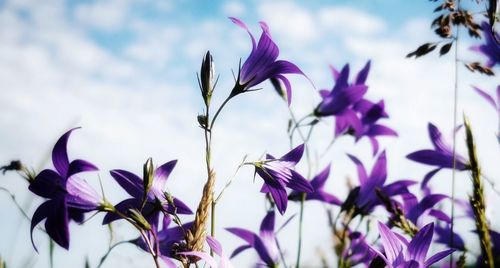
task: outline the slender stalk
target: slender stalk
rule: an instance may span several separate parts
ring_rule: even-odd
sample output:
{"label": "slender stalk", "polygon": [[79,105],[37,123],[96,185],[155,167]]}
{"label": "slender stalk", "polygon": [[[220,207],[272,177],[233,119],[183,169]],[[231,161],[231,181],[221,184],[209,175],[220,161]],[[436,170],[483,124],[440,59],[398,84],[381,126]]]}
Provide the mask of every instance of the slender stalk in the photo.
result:
{"label": "slender stalk", "polygon": [[[454,93],[453,116],[453,128],[452,126],[453,134],[452,145],[453,147],[452,151],[453,161],[452,167],[451,204],[451,215],[450,238],[450,248],[454,248],[454,232],[455,210],[455,199],[456,177],[456,133],[455,129],[457,125],[458,93],[458,76],[459,68],[458,70],[459,60],[459,45],[460,27],[457,26],[455,42],[455,59],[454,82]],[[453,252],[450,255],[450,268],[452,268],[453,262]],[[461,10],[460,1],[461,0],[457,0],[457,10]]]}
{"label": "slender stalk", "polygon": [[301,250],[302,246],[302,239],[303,221],[304,207],[304,203],[306,196],[305,192],[301,194],[300,207],[299,222],[298,237],[297,256],[296,262],[296,266],[297,268],[300,267]]}

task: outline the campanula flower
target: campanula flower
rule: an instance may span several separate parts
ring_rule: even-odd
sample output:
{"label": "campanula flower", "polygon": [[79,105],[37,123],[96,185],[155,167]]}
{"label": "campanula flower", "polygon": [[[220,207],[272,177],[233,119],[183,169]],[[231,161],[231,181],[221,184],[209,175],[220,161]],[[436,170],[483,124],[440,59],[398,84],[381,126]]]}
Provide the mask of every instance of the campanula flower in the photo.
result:
{"label": "campanula flower", "polygon": [[264,183],[261,192],[270,193],[280,213],[282,214],[286,211],[288,198],[285,187],[287,187],[300,192],[312,193],[314,190],[311,184],[301,175],[292,168],[298,163],[302,156],[304,151],[304,144],[298,146],[280,158],[276,159],[270,155],[267,155],[266,160],[252,163],[255,167],[255,171],[264,181]]}
{"label": "campanula flower", "polygon": [[305,76],[303,72],[294,64],[288,61],[282,60],[277,60],[279,53],[279,49],[275,42],[272,39],[267,24],[264,22],[260,22],[262,33],[257,44],[254,37],[244,22],[234,17],[230,17],[231,21],[248,32],[252,42],[252,51],[241,67],[238,74],[237,83],[231,93],[232,97],[244,92],[270,78],[276,78],[282,81],[285,86],[288,105],[290,105],[292,97],[291,86],[289,80],[283,75],[288,74],[300,74]]}
{"label": "campanula flower", "polygon": [[[348,117],[349,113],[353,112],[352,106],[364,96],[368,88],[364,83],[365,79],[357,79],[354,84],[349,84],[348,80],[349,78],[349,66],[347,63],[339,73],[332,67],[331,67],[335,80],[335,85],[331,91],[325,90],[321,90],[320,93],[322,100],[314,110],[314,114],[319,117],[334,115],[339,116]],[[368,73],[370,62],[368,62],[364,69],[360,73]]]}
{"label": "campanula flower", "polygon": [[[329,193],[324,190],[324,186],[328,177],[330,173],[330,165],[329,165],[311,180],[310,183],[314,190],[312,193],[307,193],[305,200],[316,200],[327,203],[340,206],[343,203],[337,197]],[[300,201],[302,193],[296,191],[292,191],[288,198],[290,200],[296,201]]]}
{"label": "campanula flower", "polygon": [[254,233],[248,230],[240,228],[226,228],[226,230],[244,240],[247,244],[241,246],[235,249],[232,254],[231,258],[248,249],[253,248],[257,253],[264,266],[273,268],[278,266],[278,255],[279,253],[276,242],[276,238],[274,230],[275,222],[275,215],[274,211],[269,211],[262,221],[259,234]]}
{"label": "campanula flower", "polygon": [[417,197],[411,193],[403,193],[401,196],[403,200],[403,205],[405,217],[413,223],[418,227],[423,226],[423,216],[427,215],[432,216],[438,220],[442,220],[446,222],[450,221],[449,217],[441,211],[433,208],[436,205],[441,201],[448,198],[448,196],[441,194],[430,194],[425,196],[419,201]]}
{"label": "campanula flower", "polygon": [[351,160],[355,163],[358,172],[359,186],[351,190],[348,197],[342,206],[342,210],[348,209],[354,205],[357,210],[357,213],[368,214],[378,205],[383,204],[377,194],[377,190],[380,190],[383,195],[389,197],[393,197],[404,193],[408,193],[408,187],[416,182],[408,180],[402,180],[386,185],[385,184],[387,176],[387,163],[385,151],[383,151],[378,157],[369,176],[367,174],[365,167],[359,159],[352,155],[348,155]]}
{"label": "campanula flower", "polygon": [[348,261],[349,265],[353,267],[359,264],[363,264],[367,267],[369,266],[371,261],[376,255],[375,251],[372,251],[366,240],[366,237],[362,233],[358,232],[353,232],[349,231],[349,241],[350,241],[349,245],[342,254],[342,258]]}
{"label": "campanula flower", "polygon": [[437,127],[431,123],[429,123],[428,126],[429,135],[432,143],[433,143],[434,149],[430,149],[420,150],[407,155],[408,160],[409,159],[423,164],[437,166],[437,168],[429,172],[424,178],[422,182],[422,187],[425,187],[430,179],[439,171],[444,168],[453,169],[454,163],[454,157],[455,159],[455,168],[458,170],[466,170],[468,166],[467,160],[463,157],[455,153],[455,158],[453,155],[453,151],[450,145],[447,144],[443,138],[441,133]]}
{"label": "campanula flower", "polygon": [[500,44],[496,42],[500,39],[500,34],[492,32],[493,28],[486,22],[483,22],[481,26],[483,30],[485,43],[481,45],[477,46],[473,46],[471,49],[478,52],[484,54],[488,59],[486,65],[489,67],[493,67],[498,64],[500,65]]}
{"label": "campanula flower", "polygon": [[90,185],[84,180],[75,175],[79,173],[89,171],[96,171],[97,167],[90,163],[84,160],[77,159],[70,162],[67,153],[67,146],[68,140],[74,128],[62,135],[56,143],[52,152],[52,160],[55,170],[49,169],[42,170],[29,185],[29,190],[37,195],[49,199],[38,207],[33,216],[31,224],[31,238],[36,251],[33,239],[33,229],[42,221],[46,218],[45,227],[47,233],[57,244],[66,249],[69,249],[69,232],[68,225],[70,218],[81,223],[83,220],[83,213],[99,209],[103,203],[102,199]]}
{"label": "campanula flower", "polygon": [[[114,207],[118,210],[126,214],[129,209],[140,209],[143,215],[150,221],[149,217],[157,218],[160,211],[167,213],[188,214],[192,214],[192,212],[187,205],[178,199],[173,198],[173,205],[169,203],[165,196],[164,190],[168,177],[172,171],[176,164],[177,160],[172,160],[160,166],[154,170],[151,186],[145,194],[146,191],[143,180],[136,175],[128,171],[118,169],[109,171],[111,175],[115,180],[132,198],[127,199],[119,203]],[[108,213],[103,220],[103,224],[107,224],[115,220],[122,219],[116,213]],[[143,204],[145,198],[146,202]]]}
{"label": "campanula flower", "polygon": [[380,222],[379,221],[378,226],[384,253],[373,247],[370,248],[380,257],[381,257],[389,268],[414,268],[427,268],[444,258],[456,250],[454,249],[449,249],[439,252],[428,258],[427,255],[432,239],[434,232],[434,224],[432,223],[426,225],[419,231],[411,241],[407,241],[404,237],[391,231],[387,226]]}

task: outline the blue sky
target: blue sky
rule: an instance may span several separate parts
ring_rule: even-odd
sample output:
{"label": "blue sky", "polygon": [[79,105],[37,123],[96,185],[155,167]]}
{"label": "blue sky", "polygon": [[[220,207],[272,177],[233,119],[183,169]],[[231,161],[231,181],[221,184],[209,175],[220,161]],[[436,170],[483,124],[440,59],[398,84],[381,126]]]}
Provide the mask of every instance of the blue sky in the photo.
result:
{"label": "blue sky", "polygon": [[[375,101],[384,99],[391,118],[384,123],[398,130],[399,139],[381,139],[389,160],[389,180],[400,178],[420,178],[429,170],[405,159],[405,154],[429,146],[426,127],[430,120],[447,133],[452,129],[453,58],[449,55],[441,58],[434,54],[420,60],[404,59],[405,55],[421,44],[434,39],[429,28],[433,4],[428,1],[386,0],[330,1],[168,1],[138,0],[70,1],[0,0],[0,145],[0,163],[18,158],[37,169],[52,166],[45,159],[57,137],[74,125],[83,126],[70,139],[70,156],[88,159],[97,164],[109,199],[115,203],[126,196],[105,171],[120,168],[140,173],[143,162],[150,156],[159,164],[174,159],[180,160],[169,182],[169,190],[195,208],[204,179],[202,134],[196,123],[196,116],[201,112],[202,104],[195,76],[206,49],[213,53],[217,71],[221,76],[214,102],[219,103],[233,84],[232,75],[240,58],[245,59],[251,48],[248,35],[226,18],[233,15],[244,20],[255,35],[260,35],[259,20],[268,22],[273,38],[280,48],[280,58],[294,62],[311,78],[316,88],[301,76],[289,76],[295,93],[291,108],[298,114],[308,113],[318,102],[317,89],[331,87],[334,83],[327,65],[341,66],[349,61],[353,70],[358,70],[371,58],[373,65],[368,81],[370,86],[368,97]],[[220,190],[246,153],[253,160],[268,151],[278,156],[288,149],[286,131],[287,109],[267,83],[262,90],[234,100],[222,115],[214,139],[214,164],[220,179],[215,187]],[[265,212],[258,178],[254,184],[252,169],[243,169],[220,203],[219,224],[220,239],[227,251],[233,250],[240,242],[223,231],[223,227],[238,226],[255,230]],[[485,159],[483,170],[491,177],[500,177],[499,171],[494,164],[500,161],[494,134],[497,126],[497,117],[469,87],[471,83],[491,92],[496,87],[495,80],[468,74],[462,70],[458,113],[466,112],[477,129],[479,154]],[[2,220],[0,252],[13,267],[20,267],[34,253],[29,242],[29,225],[13,207],[7,196],[2,194],[0,198],[0,216]],[[81,266],[86,255],[94,265],[106,248],[107,234],[97,215],[86,227],[72,224],[71,251],[56,249],[56,267]],[[332,175],[326,189],[342,198],[346,195],[346,177],[355,178],[355,169],[344,153],[353,153],[369,165],[373,162],[368,141],[362,140],[356,144],[349,137],[340,140],[316,169],[332,163]],[[326,227],[306,229],[304,260],[313,264],[317,263],[317,252],[329,250],[331,241],[325,236]],[[123,246],[122,250],[115,252],[105,267],[123,266],[140,267],[150,262],[149,258],[132,246]],[[13,173],[0,178],[0,185],[14,192],[30,214],[41,201],[28,196],[25,183]],[[31,259],[34,267],[47,267],[47,240],[41,232],[36,232],[34,238],[41,252]],[[314,226],[317,221],[326,220],[322,205],[312,203],[306,210],[306,226]],[[290,257],[295,254],[295,233],[297,222],[293,222],[280,236]],[[324,122],[316,135],[318,149],[332,138],[331,122]],[[116,240],[134,238],[133,231],[118,223]],[[255,257],[249,252],[235,259],[235,265],[246,267]],[[445,172],[434,183],[446,193],[450,175]],[[459,49],[464,58],[470,57],[467,40]],[[84,177],[95,187],[99,187],[97,174]],[[298,206],[291,205],[286,217],[298,212]],[[468,187],[460,187],[459,191],[464,197]],[[242,212],[242,204],[255,204]]]}

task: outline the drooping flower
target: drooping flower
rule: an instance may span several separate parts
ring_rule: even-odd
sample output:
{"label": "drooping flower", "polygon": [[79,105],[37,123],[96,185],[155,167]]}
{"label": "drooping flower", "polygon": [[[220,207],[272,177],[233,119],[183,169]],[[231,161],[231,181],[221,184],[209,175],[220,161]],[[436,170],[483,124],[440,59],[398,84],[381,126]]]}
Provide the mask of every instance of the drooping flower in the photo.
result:
{"label": "drooping flower", "polygon": [[[116,209],[126,214],[129,209],[139,209],[149,222],[151,222],[150,218],[158,218],[160,212],[168,213],[187,214],[192,214],[190,208],[177,198],[172,198],[173,205],[167,199],[164,192],[166,183],[169,176],[176,164],[177,160],[172,160],[160,166],[154,170],[151,184],[146,194],[145,191],[146,191],[143,180],[136,175],[128,171],[118,169],[109,171],[111,175],[116,181],[132,198],[127,199],[122,201],[115,206]],[[103,219],[103,224],[107,224],[115,220],[122,219],[117,214],[109,212]]]}
{"label": "drooping flower", "polygon": [[276,78],[282,81],[285,86],[288,105],[290,105],[292,97],[291,85],[289,81],[284,75],[287,74],[296,74],[305,75],[296,65],[288,61],[282,60],[277,60],[279,53],[279,48],[272,39],[267,24],[264,22],[260,22],[262,33],[257,44],[254,37],[244,22],[234,17],[230,17],[231,21],[248,32],[252,42],[252,51],[241,67],[238,74],[237,83],[231,93],[232,97],[244,92],[270,78]]}
{"label": "drooping flower", "polygon": [[70,219],[81,222],[85,219],[83,213],[99,209],[103,204],[102,198],[96,192],[86,181],[76,176],[76,174],[87,171],[96,171],[97,167],[90,163],[84,160],[77,159],[70,162],[67,153],[67,145],[71,132],[78,128],[73,128],[61,136],[54,146],[52,153],[52,160],[55,170],[49,169],[42,170],[29,185],[29,190],[37,195],[49,199],[38,207],[33,216],[31,224],[31,239],[36,251],[33,239],[33,229],[42,221],[46,218],[45,229],[47,233],[57,244],[66,249],[69,249],[69,230],[68,225]]}
{"label": "drooping flower", "polygon": [[282,214],[286,211],[288,200],[287,193],[285,187],[290,188],[299,192],[312,193],[314,190],[311,184],[301,175],[292,168],[298,163],[302,156],[304,151],[304,144],[298,146],[280,158],[276,159],[270,155],[267,155],[266,160],[252,163],[255,167],[255,171],[264,181],[264,183],[261,192],[270,193],[280,213]]}
{"label": "drooping flower", "polygon": [[[307,193],[304,200],[316,200],[327,203],[340,206],[343,202],[337,198],[337,197],[329,193],[324,190],[324,186],[329,175],[330,171],[330,165],[329,165],[309,182],[313,188],[313,193]],[[300,201],[302,193],[296,191],[292,191],[288,197],[289,200]]]}
{"label": "drooping flower", "polygon": [[342,210],[346,210],[353,206],[355,206],[357,213],[360,213],[364,215],[369,214],[377,205],[381,205],[382,201],[377,194],[377,190],[386,197],[393,197],[404,193],[408,193],[408,187],[414,184],[416,182],[409,180],[400,180],[387,185],[385,183],[387,176],[387,163],[385,151],[383,151],[377,159],[369,176],[368,176],[363,164],[359,159],[352,155],[348,155],[351,160],[355,163],[358,172],[359,186],[351,190],[348,197],[342,206]]}
{"label": "drooping flower", "polygon": [[455,156],[453,153],[453,149],[447,144],[443,138],[441,133],[437,127],[431,123],[429,123],[428,126],[429,135],[434,148],[433,150],[429,149],[421,150],[411,153],[406,157],[409,159],[423,164],[437,166],[437,169],[435,169],[426,174],[422,182],[422,187],[425,187],[430,179],[439,171],[444,168],[454,169],[453,167],[458,170],[466,170],[468,166],[467,160],[463,157],[455,153]]}
{"label": "drooping flower", "polygon": [[454,249],[449,249],[439,252],[428,258],[427,255],[432,239],[434,232],[434,224],[432,223],[426,225],[419,231],[411,241],[407,241],[404,237],[391,231],[387,226],[380,222],[379,221],[378,227],[384,252],[383,253],[376,248],[371,246],[371,249],[376,252],[379,257],[381,257],[389,268],[407,267],[408,268],[427,268],[444,258],[456,250]]}
{"label": "drooping flower", "polygon": [[209,254],[205,252],[183,252],[179,254],[181,254],[191,256],[195,256],[205,260],[208,265],[213,268],[232,268],[233,266],[230,262],[226,255],[224,253],[221,244],[214,238],[210,236],[206,236],[206,241],[210,248],[216,255],[220,257],[219,264],[217,264],[217,262],[214,257],[213,257]]}
{"label": "drooping flower", "polygon": [[254,233],[248,230],[240,228],[226,228],[226,230],[244,240],[247,243],[235,249],[231,255],[231,258],[248,249],[253,248],[257,253],[264,266],[273,268],[278,266],[278,253],[279,253],[276,242],[276,238],[274,230],[275,220],[275,215],[274,211],[269,211],[262,221],[259,234]]}
{"label": "drooping flower", "polygon": [[483,30],[485,43],[478,46],[473,46],[471,49],[478,52],[484,54],[488,59],[486,65],[489,67],[493,67],[498,64],[500,64],[500,44],[496,41],[500,39],[500,34],[493,32],[493,28],[487,22],[483,22],[481,26]]}

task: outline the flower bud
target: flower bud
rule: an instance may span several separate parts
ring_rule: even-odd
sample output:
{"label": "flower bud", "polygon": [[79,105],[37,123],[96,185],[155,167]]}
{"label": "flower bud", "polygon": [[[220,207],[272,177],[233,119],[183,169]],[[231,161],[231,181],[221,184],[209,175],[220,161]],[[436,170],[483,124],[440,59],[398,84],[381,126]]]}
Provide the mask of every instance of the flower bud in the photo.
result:
{"label": "flower bud", "polygon": [[215,69],[212,56],[208,50],[205,56],[202,61],[199,78],[199,82],[202,95],[204,101],[206,106],[209,106],[213,90],[215,86],[214,77]]}
{"label": "flower bud", "polygon": [[147,201],[147,196],[150,189],[153,183],[154,173],[154,169],[153,165],[152,158],[149,158],[146,162],[143,167],[143,182],[144,190],[143,197],[144,203],[146,199]]}
{"label": "flower bud", "polygon": [[151,230],[152,228],[151,226],[140,212],[136,209],[130,209],[128,210],[130,218],[140,227],[145,230]]}

